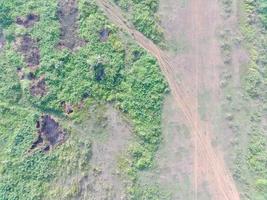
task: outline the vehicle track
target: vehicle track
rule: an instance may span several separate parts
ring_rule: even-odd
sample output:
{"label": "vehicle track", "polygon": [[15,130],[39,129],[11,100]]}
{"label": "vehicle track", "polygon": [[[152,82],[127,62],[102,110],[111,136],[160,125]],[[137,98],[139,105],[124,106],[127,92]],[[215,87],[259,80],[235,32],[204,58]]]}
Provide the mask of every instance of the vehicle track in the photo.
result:
{"label": "vehicle track", "polygon": [[[211,130],[210,125],[206,125],[201,121],[199,116],[195,94],[190,94],[185,91],[186,85],[182,82],[177,85],[174,75],[175,74],[171,63],[171,60],[167,54],[151,41],[133,27],[123,16],[122,11],[114,4],[106,0],[95,0],[101,9],[102,8],[104,12],[110,20],[127,33],[142,47],[147,50],[150,54],[156,57],[160,65],[160,67],[168,83],[173,96],[180,109],[181,109],[191,130],[192,136],[195,142],[195,169],[194,173],[195,179],[195,199],[197,199],[197,192],[198,180],[197,178],[201,173],[206,175],[213,191],[213,199],[218,200],[239,200],[240,197],[230,172],[227,168],[221,154],[220,155],[212,145],[211,141]],[[203,171],[199,171],[199,165],[204,163],[206,169]]]}

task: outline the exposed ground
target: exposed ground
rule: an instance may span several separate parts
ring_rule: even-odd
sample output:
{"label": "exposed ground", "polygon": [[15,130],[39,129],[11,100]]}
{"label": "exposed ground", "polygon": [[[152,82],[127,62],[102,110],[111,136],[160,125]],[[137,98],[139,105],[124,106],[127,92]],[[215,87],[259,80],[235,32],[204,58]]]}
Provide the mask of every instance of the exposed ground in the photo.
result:
{"label": "exposed ground", "polygon": [[45,81],[45,77],[43,76],[38,79],[33,79],[31,83],[30,90],[31,95],[36,96],[44,96],[47,92],[46,84]]}
{"label": "exposed ground", "polygon": [[36,122],[36,127],[38,130],[38,135],[36,141],[34,141],[31,147],[31,149],[35,149],[37,147],[42,147],[44,151],[48,151],[49,150],[54,146],[63,142],[66,137],[66,134],[55,120],[49,115],[45,115],[41,116],[41,119]]}
{"label": "exposed ground", "polygon": [[3,48],[5,43],[5,39],[3,33],[3,32],[0,28],[0,53],[2,49]]}
{"label": "exposed ground", "polygon": [[16,44],[17,50],[22,53],[22,54],[24,57],[25,63],[27,63],[28,67],[33,68],[31,69],[37,68],[40,62],[40,54],[38,46],[37,41],[33,39],[28,35],[24,35],[24,36],[18,39],[17,38]]}
{"label": "exposed ground", "polygon": [[59,0],[58,3],[58,8],[57,15],[59,19],[59,21],[61,25],[60,42],[58,45],[60,48],[64,47],[69,49],[74,50],[86,43],[81,39],[79,37],[77,32],[78,28],[77,19],[78,21],[78,14],[77,1],[75,0]]}
{"label": "exposed ground", "polygon": [[33,26],[35,23],[39,21],[39,16],[37,14],[31,13],[29,14],[25,17],[17,17],[16,19],[16,23],[19,25],[21,25],[25,27],[25,28],[29,28]]}
{"label": "exposed ground", "polygon": [[[230,172],[225,164],[222,154],[212,144],[213,128],[208,121],[204,122],[198,113],[198,90],[200,84],[208,87],[215,94],[212,98],[217,98],[216,93],[219,83],[218,74],[215,69],[216,66],[221,64],[219,44],[216,41],[214,36],[217,25],[212,22],[216,21],[220,22],[220,18],[219,5],[217,1],[204,1],[200,0],[194,1],[188,1],[186,7],[187,11],[187,15],[184,20],[188,28],[186,33],[188,42],[192,52],[183,57],[182,61],[190,59],[191,66],[185,66],[183,73],[185,79],[179,81],[178,84],[175,75],[177,66],[181,68],[182,63],[168,56],[152,42],[146,38],[139,32],[132,28],[124,19],[120,10],[111,3],[104,0],[99,0],[98,3],[113,22],[131,35],[136,40],[138,44],[144,48],[158,59],[163,73],[167,80],[175,100],[184,115],[187,126],[189,126],[194,143],[195,150],[194,155],[194,199],[198,199],[198,186],[207,180],[209,191],[212,191],[212,199],[231,199],[236,200],[240,199],[238,192]],[[207,67],[206,73],[199,74],[203,66]],[[192,74],[189,76],[186,74]]]}

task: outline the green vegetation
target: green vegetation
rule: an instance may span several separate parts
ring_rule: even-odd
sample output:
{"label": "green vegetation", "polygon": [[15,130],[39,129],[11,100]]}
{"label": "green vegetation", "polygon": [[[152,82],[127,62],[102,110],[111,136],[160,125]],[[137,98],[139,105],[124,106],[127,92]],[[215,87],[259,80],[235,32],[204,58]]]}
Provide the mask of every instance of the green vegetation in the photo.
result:
{"label": "green vegetation", "polygon": [[[267,36],[264,18],[266,14],[266,1],[256,0],[245,0],[241,5],[241,13],[240,26],[242,37],[234,38],[231,34],[226,32],[222,34],[222,51],[225,61],[230,60],[231,51],[234,45],[240,46],[240,40],[249,54],[249,62],[247,66],[242,66],[241,73],[242,83],[242,90],[239,95],[236,90],[231,74],[231,69],[226,70],[223,76],[222,85],[226,93],[226,102],[223,108],[226,114],[225,118],[228,120],[229,125],[236,137],[232,144],[235,146],[234,177],[238,181],[242,192],[241,194],[242,198],[247,199],[263,200],[267,198],[267,189],[266,185],[267,175],[266,165],[267,161],[266,155],[267,151],[266,127],[265,123],[266,117],[266,102],[267,98],[266,87],[266,72],[267,68],[266,61],[266,40]],[[228,65],[231,66],[231,62],[224,62]]]}
{"label": "green vegetation", "polygon": [[[70,128],[67,122],[71,119],[65,115],[61,102],[67,102],[77,107],[80,102],[84,102],[87,108],[94,102],[108,102],[119,108],[129,119],[133,125],[136,137],[135,141],[129,148],[129,154],[123,158],[125,164],[124,173],[131,182],[128,188],[132,199],[139,199],[135,195],[141,190],[136,183],[138,171],[152,166],[154,154],[161,139],[161,110],[163,99],[167,86],[161,74],[156,60],[132,42],[125,35],[119,34],[119,30],[106,19],[93,1],[82,0],[78,1],[79,17],[77,23],[79,27],[76,35],[87,42],[75,51],[57,48],[60,38],[60,23],[57,14],[57,2],[50,0],[44,2],[40,0],[30,1],[14,0],[16,1],[1,1],[0,6],[0,28],[4,35],[6,42],[4,49],[0,50],[0,134],[2,149],[0,153],[0,195],[3,200],[57,199],[58,191],[65,191],[62,199],[70,199],[75,197],[79,190],[79,183],[74,184],[67,188],[54,188],[53,182],[61,176],[71,176],[77,173],[83,173],[86,169],[90,169],[91,137],[79,137],[79,132],[74,128]],[[44,113],[52,114],[67,131],[69,136],[66,142],[47,153],[40,150],[29,152],[31,145],[37,138],[36,121]],[[157,7],[157,3],[152,1],[148,3],[137,2],[134,15],[135,23],[148,35],[155,41],[160,42],[160,37],[153,13]],[[36,70],[32,70],[28,67],[23,55],[17,49],[18,41],[26,34],[37,41],[37,45],[40,52],[40,64]],[[44,76],[47,92],[44,96],[33,96],[30,90],[31,80],[27,78],[20,79],[18,75],[18,69],[21,69],[26,77],[33,73],[36,80]],[[40,15],[40,20],[31,27],[27,28],[16,24],[16,17],[26,17],[30,12]],[[85,115],[76,109],[72,117],[77,123],[84,120]],[[104,29],[109,29],[108,41],[101,41],[99,33]],[[146,22],[139,21],[145,16],[137,16],[144,13],[148,18]],[[155,189],[149,189],[149,195],[156,194]],[[146,8],[147,12],[139,11]]]}
{"label": "green vegetation", "polygon": [[144,34],[144,35],[152,40],[156,43],[161,43],[163,40],[163,33],[159,25],[158,21],[156,14],[158,8],[159,0],[114,0],[116,4],[120,6],[123,10],[130,14],[129,15],[130,20],[136,28],[138,30]]}
{"label": "green vegetation", "polygon": [[264,28],[267,28],[267,4],[265,0],[257,0],[251,1],[253,0],[247,0],[246,2],[248,10],[253,11],[251,10],[255,10],[257,12],[258,16],[261,21]]}

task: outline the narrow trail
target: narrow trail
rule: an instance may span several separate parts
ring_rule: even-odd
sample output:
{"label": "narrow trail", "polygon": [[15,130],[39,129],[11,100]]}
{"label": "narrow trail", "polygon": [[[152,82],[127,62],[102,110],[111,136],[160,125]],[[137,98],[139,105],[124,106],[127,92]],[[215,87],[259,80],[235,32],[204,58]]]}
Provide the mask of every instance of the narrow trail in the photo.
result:
{"label": "narrow trail", "polygon": [[[171,63],[171,58],[162,50],[150,40],[141,33],[134,29],[132,25],[126,21],[122,14],[122,11],[114,4],[106,0],[96,0],[98,5],[102,8],[104,12],[110,20],[127,33],[142,47],[148,51],[152,55],[156,57],[160,65],[160,67],[168,83],[173,96],[176,102],[186,118],[187,124],[190,127],[192,136],[195,142],[195,167],[194,175],[195,177],[195,200],[197,200],[197,195],[198,175],[205,173],[212,190],[214,200],[240,200],[240,197],[232,177],[224,162],[222,155],[213,148],[211,141],[211,127],[201,121],[198,112],[198,106],[196,100],[195,94],[190,94],[186,92],[186,86],[183,82],[177,85],[174,75],[174,70]],[[205,171],[199,172],[199,168],[204,169],[198,166],[202,163],[205,167]],[[196,1],[201,4],[200,0]],[[197,10],[197,3],[195,8]],[[193,16],[192,20],[195,20]],[[196,83],[197,85],[197,78]]]}

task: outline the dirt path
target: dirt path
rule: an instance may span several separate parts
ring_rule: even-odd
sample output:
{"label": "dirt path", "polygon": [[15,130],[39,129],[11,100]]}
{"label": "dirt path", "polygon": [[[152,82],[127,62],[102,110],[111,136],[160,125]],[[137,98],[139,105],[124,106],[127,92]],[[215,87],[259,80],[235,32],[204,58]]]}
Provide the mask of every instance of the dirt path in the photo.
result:
{"label": "dirt path", "polygon": [[[220,200],[239,200],[240,197],[229,171],[225,165],[222,155],[214,149],[211,143],[211,127],[207,124],[202,122],[198,113],[198,105],[195,90],[190,91],[186,91],[187,85],[183,82],[177,84],[176,80],[174,67],[172,63],[172,59],[151,41],[142,34],[134,29],[125,19],[122,15],[121,10],[110,2],[103,0],[98,0],[97,3],[104,11],[109,18],[118,26],[131,35],[139,45],[147,50],[151,54],[156,57],[160,65],[162,71],[169,84],[169,86],[176,102],[182,111],[187,121],[187,125],[191,128],[191,132],[195,142],[195,186],[195,199],[197,199],[197,191],[198,181],[197,179],[200,174],[205,174],[213,192],[213,199]],[[203,0],[191,1],[192,5],[192,17],[189,19],[193,25],[192,36],[192,43],[197,43],[195,34],[202,29],[202,23],[204,23],[205,18],[199,18],[206,14],[199,8],[203,8],[202,4]],[[195,52],[196,57],[193,61],[193,65],[198,65],[200,57],[197,56],[198,51]],[[198,84],[198,80],[194,79],[195,83]],[[199,46],[196,46],[196,50],[198,50]],[[211,21],[207,22],[211,24]]]}

